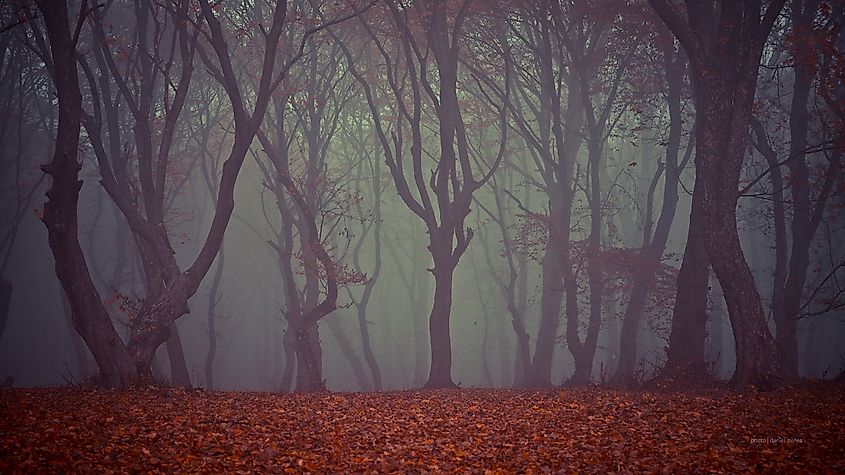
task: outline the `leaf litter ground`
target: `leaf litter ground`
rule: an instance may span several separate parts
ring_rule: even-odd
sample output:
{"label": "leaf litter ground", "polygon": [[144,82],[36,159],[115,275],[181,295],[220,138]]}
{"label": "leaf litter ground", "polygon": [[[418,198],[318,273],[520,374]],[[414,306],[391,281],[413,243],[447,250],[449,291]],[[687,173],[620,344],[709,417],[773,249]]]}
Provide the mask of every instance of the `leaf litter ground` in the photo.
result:
{"label": "leaf litter ground", "polygon": [[502,473],[596,472],[733,473],[750,471],[819,473],[845,471],[845,392],[838,388],[794,389],[765,393],[738,394],[725,392],[677,393],[624,392],[592,389],[533,391],[471,389],[374,393],[330,393],[279,395],[255,392],[214,392],[155,389],[118,392],[56,388],[0,390],[0,473],[67,472],[190,472],[223,473],[246,472],[281,473],[443,472]]}

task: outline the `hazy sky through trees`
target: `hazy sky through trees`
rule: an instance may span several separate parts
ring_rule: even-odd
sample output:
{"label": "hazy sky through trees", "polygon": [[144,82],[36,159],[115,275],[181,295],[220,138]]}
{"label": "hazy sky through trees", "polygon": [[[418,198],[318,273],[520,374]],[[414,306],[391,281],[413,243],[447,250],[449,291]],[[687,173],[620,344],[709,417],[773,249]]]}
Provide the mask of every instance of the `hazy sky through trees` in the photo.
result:
{"label": "hazy sky through trees", "polygon": [[[54,385],[91,380],[116,388],[151,378],[183,386],[278,391],[405,389],[423,387],[516,387],[605,382],[631,387],[661,374],[732,379],[735,384],[776,385],[795,377],[834,378],[845,368],[842,134],[845,127],[845,6],[824,0],[708,2],[582,0],[505,2],[482,0],[269,1],[139,0],[36,2],[9,0],[0,3],[0,311],[0,378],[19,386]],[[74,186],[77,161],[82,184],[76,203]]]}

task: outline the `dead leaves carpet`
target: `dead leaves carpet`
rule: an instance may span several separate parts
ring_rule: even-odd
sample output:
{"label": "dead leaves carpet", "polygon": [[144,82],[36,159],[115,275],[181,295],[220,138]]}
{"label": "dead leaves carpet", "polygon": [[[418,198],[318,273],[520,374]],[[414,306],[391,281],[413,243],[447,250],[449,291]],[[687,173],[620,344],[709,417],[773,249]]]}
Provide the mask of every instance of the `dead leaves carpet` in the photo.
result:
{"label": "dead leaves carpet", "polygon": [[694,394],[630,392],[595,390],[520,391],[472,389],[377,393],[334,393],[279,395],[255,392],[213,392],[153,389],[119,392],[57,388],[0,390],[0,473],[200,472],[205,473],[447,473],[731,473],[748,472],[795,473],[845,472],[845,391],[834,389],[799,389],[743,394],[716,391]]}

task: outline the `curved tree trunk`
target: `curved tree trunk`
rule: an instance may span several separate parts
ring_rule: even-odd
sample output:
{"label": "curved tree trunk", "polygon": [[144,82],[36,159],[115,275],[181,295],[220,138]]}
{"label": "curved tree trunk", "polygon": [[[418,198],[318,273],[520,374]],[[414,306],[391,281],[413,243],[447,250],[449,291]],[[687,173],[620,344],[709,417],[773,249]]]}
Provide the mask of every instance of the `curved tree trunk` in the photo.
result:
{"label": "curved tree trunk", "polygon": [[[367,317],[367,309],[375,286],[381,273],[382,263],[382,223],[383,219],[381,205],[383,187],[381,185],[381,162],[377,157],[372,169],[373,173],[373,181],[372,188],[374,195],[373,217],[374,249],[374,264],[372,273],[367,280],[360,301],[355,304],[363,354],[368,366],[372,380],[372,388],[376,391],[382,390],[382,377],[379,365],[372,348]],[[360,269],[361,265],[359,256],[366,234],[366,230],[359,243],[354,247],[353,260],[356,268]],[[376,137],[375,157],[380,155],[379,142]],[[363,222],[364,215],[362,211],[361,216]]]}
{"label": "curved tree trunk", "polygon": [[372,349],[369,332],[368,323],[366,319],[366,304],[362,303],[357,309],[358,325],[362,340],[362,349],[364,357],[369,369],[372,380],[372,389],[379,392],[382,388],[382,380],[381,371]]}
{"label": "curved tree trunk", "polygon": [[[799,377],[799,358],[797,332],[797,322],[800,317],[803,293],[810,261],[809,252],[836,177],[841,173],[839,163],[840,151],[830,161],[821,190],[815,198],[811,196],[810,171],[807,164],[808,128],[810,121],[808,106],[811,91],[817,71],[817,66],[813,55],[811,42],[795,41],[794,66],[795,76],[792,101],[790,107],[790,160],[786,163],[791,175],[789,182],[793,206],[791,229],[792,243],[787,275],[784,282],[781,311],[776,313],[777,332],[775,340],[779,356],[779,361],[786,377],[795,378]],[[792,31],[805,32],[812,29],[812,21],[817,15],[819,4],[818,0],[793,1],[792,14]]]}
{"label": "curved tree trunk", "polygon": [[774,0],[764,5],[755,1],[686,2],[686,17],[669,0],[650,0],[651,4],[680,41],[689,58],[696,113],[696,181],[693,205],[695,209],[697,195],[703,244],[712,267],[724,292],[736,343],[737,367],[731,382],[735,389],[750,385],[766,388],[780,385],[782,375],[775,345],[764,318],[761,299],[740,245],[736,220],[739,179],[747,147],[747,138],[761,57],[765,42],[786,0]]}
{"label": "curved tree trunk", "polygon": [[43,16],[50,44],[53,80],[58,95],[59,117],[53,160],[42,169],[52,177],[52,184],[47,194],[48,200],[44,206],[43,221],[47,227],[49,244],[55,259],[56,274],[70,302],[73,325],[91,351],[100,369],[99,379],[101,383],[110,387],[123,388],[138,382],[135,368],[123,343],[113,327],[93,282],[78,239],[77,205],[82,182],[78,178],[81,165],[78,159],[78,152],[82,113],[74,45],[69,29],[68,6],[66,1],[38,0],[37,5]]}
{"label": "curved tree trunk", "polygon": [[[600,258],[602,243],[602,220],[603,210],[602,193],[600,183],[600,164],[603,151],[602,142],[595,140],[595,133],[589,145],[590,179],[590,203],[591,230],[586,250],[587,256],[587,270],[590,293],[589,298],[590,310],[587,331],[583,342],[578,345],[572,352],[575,362],[575,371],[566,383],[571,386],[586,385],[591,381],[592,370],[602,319],[602,308],[604,284],[604,272]],[[589,119],[588,124],[593,127],[594,121]],[[573,333],[577,340],[577,326]],[[585,96],[584,103],[590,104]],[[590,105],[588,112],[592,110]]]}
{"label": "curved tree trunk", "polygon": [[[696,192],[701,188],[703,202],[707,204],[703,211],[703,231],[705,246],[710,262],[724,292],[736,341],[737,367],[732,380],[732,386],[741,387],[750,384],[766,387],[775,384],[780,372],[773,339],[766,324],[760,299],[753,276],[742,251],[736,224],[737,187],[750,117],[750,108],[754,90],[752,77],[739,84],[734,84],[735,90],[730,92],[723,87],[710,88],[699,85],[699,100],[696,106],[701,109],[697,123],[697,163],[702,172],[702,187],[696,186]],[[744,116],[734,117],[737,109],[748,108]],[[732,92],[736,97],[737,101],[721,102]],[[719,104],[713,104],[704,98],[718,98]],[[734,130],[725,131],[726,121]]]}
{"label": "curved tree trunk", "polygon": [[636,381],[635,371],[638,360],[637,345],[643,311],[651,285],[651,279],[635,275],[633,284],[623,317],[623,322],[619,340],[619,354],[618,365],[610,383],[616,386],[625,387],[632,386]]}

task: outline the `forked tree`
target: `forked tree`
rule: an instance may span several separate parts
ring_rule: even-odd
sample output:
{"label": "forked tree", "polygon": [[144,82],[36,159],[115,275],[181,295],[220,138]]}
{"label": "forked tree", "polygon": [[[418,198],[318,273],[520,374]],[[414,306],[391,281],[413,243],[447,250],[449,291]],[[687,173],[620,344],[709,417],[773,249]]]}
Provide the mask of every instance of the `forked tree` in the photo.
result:
{"label": "forked tree", "polygon": [[[770,31],[786,0],[761,1],[757,0],[703,2],[692,1],[648,0],[675,35],[688,56],[696,113],[696,181],[694,191],[689,236],[701,238],[708,259],[723,289],[736,342],[736,370],[731,382],[735,388],[749,384],[766,387],[779,384],[782,373],[773,339],[765,321],[762,304],[753,276],[740,246],[736,217],[740,175],[748,143],[748,133],[762,52]],[[704,359],[705,322],[700,321],[698,312],[680,312],[688,302],[678,298],[668,353],[668,367],[683,370],[700,366]],[[702,284],[696,279],[679,280],[678,294],[689,293],[700,298],[700,290],[691,289]]]}
{"label": "forked tree", "polygon": [[[470,146],[471,136],[463,119],[463,106],[457,80],[461,72],[459,60],[462,48],[467,48],[467,28],[503,28],[501,16],[492,5],[479,1],[446,2],[421,0],[408,4],[387,0],[381,2],[380,17],[372,16],[360,22],[363,37],[372,42],[384,67],[387,93],[395,107],[398,123],[391,132],[383,122],[381,107],[376,103],[375,86],[363,73],[349,43],[342,46],[351,71],[363,88],[385,158],[399,196],[410,211],[426,224],[435,285],[433,306],[429,318],[429,330],[431,341],[431,367],[425,388],[453,388],[450,325],[454,271],[472,238],[473,230],[465,226],[473,194],[489,180],[501,161],[507,136],[506,103],[499,105],[501,147],[492,159],[476,161]],[[436,146],[427,144],[423,120],[433,120],[437,130]],[[504,81],[507,85],[509,66],[506,59]],[[500,54],[506,46],[493,41]],[[433,157],[433,168],[428,167],[427,155]],[[410,133],[410,144],[405,143]]]}
{"label": "forked tree", "polygon": [[[195,15],[187,8],[188,2],[182,2],[173,7],[179,30],[180,58],[186,61],[196,52],[211,75],[224,87],[231,106],[235,130],[228,157],[222,167],[213,218],[201,248],[192,263],[186,269],[172,268],[176,262],[168,259],[163,286],[155,299],[148,299],[131,324],[129,340],[125,345],[115,329],[93,283],[77,237],[77,202],[81,183],[78,178],[77,144],[82,111],[76,64],[76,41],[91,10],[87,2],[83,2],[73,36],[67,26],[67,4],[63,3],[39,2],[48,34],[54,81],[62,103],[56,151],[53,161],[44,170],[54,178],[44,214],[59,279],[70,301],[75,327],[87,344],[99,366],[102,384],[111,387],[124,387],[149,378],[152,359],[157,348],[168,339],[174,321],[189,311],[187,301],[194,294],[216,258],[234,208],[234,188],[241,166],[262,121],[272,93],[301,54],[278,66],[276,56],[287,15],[287,1],[277,2],[258,23],[269,22],[270,28],[257,28],[264,44],[255,90],[246,91],[233,64],[225,15],[219,5],[212,6],[207,0],[199,0],[199,10]],[[145,195],[144,210],[156,219],[144,219],[132,202],[115,201],[132,229],[147,246],[152,246],[162,257],[172,252],[155,195],[163,193],[161,168],[153,172],[151,162],[143,180],[154,192]],[[326,25],[318,25],[305,31],[301,37],[300,52],[304,49],[307,38]],[[193,66],[183,61],[181,65],[183,78]],[[355,14],[354,12],[331,21],[339,22]],[[167,105],[175,105],[179,99],[177,93]],[[109,192],[108,178],[106,174],[103,185]],[[166,122],[163,136],[171,133]],[[188,40],[201,37],[202,41]]]}

